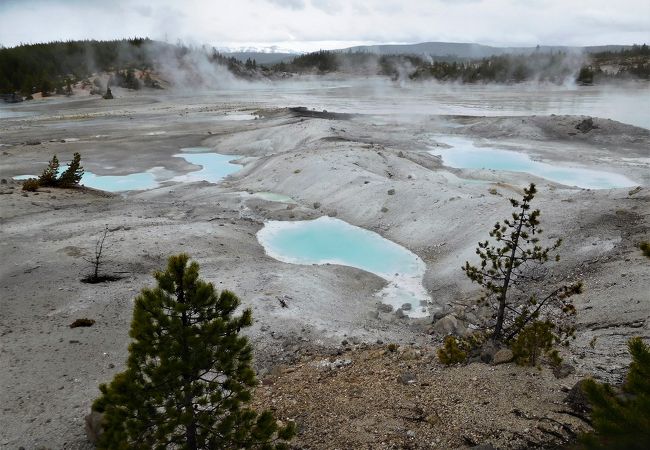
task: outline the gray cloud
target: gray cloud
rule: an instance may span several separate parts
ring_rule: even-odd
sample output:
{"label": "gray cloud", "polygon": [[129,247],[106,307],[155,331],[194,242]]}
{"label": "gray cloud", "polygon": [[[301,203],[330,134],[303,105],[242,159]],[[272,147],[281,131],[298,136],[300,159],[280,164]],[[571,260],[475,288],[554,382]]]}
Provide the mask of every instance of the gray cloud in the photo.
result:
{"label": "gray cloud", "polygon": [[0,14],[3,20],[0,29],[0,45],[14,45],[24,42],[90,38],[107,39],[134,36],[147,36],[174,42],[178,39],[194,43],[228,47],[276,47],[282,49],[311,50],[361,44],[436,41],[475,42],[494,45],[525,45],[548,44],[583,45],[639,43],[650,40],[650,3],[646,0],[535,0],[239,0],[116,0],[109,1],[69,0],[0,0]]}

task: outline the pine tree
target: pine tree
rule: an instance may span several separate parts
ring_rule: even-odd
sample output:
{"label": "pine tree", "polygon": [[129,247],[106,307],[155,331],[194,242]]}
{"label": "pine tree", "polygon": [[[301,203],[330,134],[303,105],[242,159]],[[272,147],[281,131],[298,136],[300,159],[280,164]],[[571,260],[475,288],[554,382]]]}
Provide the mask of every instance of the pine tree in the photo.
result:
{"label": "pine tree", "polygon": [[632,361],[620,395],[610,385],[597,383],[593,380],[585,380],[584,390],[593,408],[592,417],[592,424],[595,432],[581,437],[585,448],[589,449],[634,450],[644,450],[650,448],[650,347],[639,337],[628,340],[628,347],[632,357]]}
{"label": "pine tree", "polygon": [[[487,325],[492,332],[492,340],[509,342],[514,338],[527,326],[538,320],[548,321],[553,325],[554,340],[559,341],[572,335],[574,330],[567,319],[576,312],[570,300],[572,296],[581,292],[582,283],[563,285],[549,291],[544,291],[543,286],[538,293],[530,294],[531,285],[543,284],[546,273],[543,266],[549,259],[550,253],[558,249],[561,244],[561,238],[548,247],[540,246],[539,235],[543,232],[539,227],[540,209],[532,210],[530,205],[536,193],[535,185],[531,184],[524,192],[522,201],[511,199],[510,203],[515,209],[511,218],[497,223],[489,233],[496,243],[479,242],[476,251],[481,260],[480,266],[473,266],[467,261],[463,269],[469,278],[484,288],[485,293],[480,302],[495,309],[495,323]],[[559,255],[555,255],[555,259],[559,261]]]}
{"label": "pine tree", "polygon": [[52,158],[48,165],[39,178],[39,182],[40,186],[47,187],[53,187],[57,185],[57,180],[59,168],[59,162],[55,154]]}
{"label": "pine tree", "polygon": [[57,180],[57,184],[62,187],[70,187],[78,185],[82,178],[85,170],[81,167],[80,162],[81,157],[79,153],[75,152],[73,156],[73,160],[69,163],[66,169]]}
{"label": "pine tree", "polygon": [[166,271],[154,274],[159,286],[154,289],[144,289],[136,299],[130,333],[132,339],[126,371],[116,375],[111,384],[99,386],[102,394],[93,405],[94,410],[103,413],[104,430],[97,447],[107,449],[163,449],[167,448],[196,449],[231,449],[236,448],[287,449],[285,442],[294,435],[294,426],[278,426],[270,412],[257,413],[241,406],[251,399],[250,389],[256,384],[251,362],[252,350],[247,339],[239,335],[240,329],[251,325],[253,317],[249,308],[236,318],[233,314],[239,304],[238,298],[230,291],[216,292],[213,285],[198,279],[199,266],[195,261],[188,265],[189,256],[182,254],[169,258]]}

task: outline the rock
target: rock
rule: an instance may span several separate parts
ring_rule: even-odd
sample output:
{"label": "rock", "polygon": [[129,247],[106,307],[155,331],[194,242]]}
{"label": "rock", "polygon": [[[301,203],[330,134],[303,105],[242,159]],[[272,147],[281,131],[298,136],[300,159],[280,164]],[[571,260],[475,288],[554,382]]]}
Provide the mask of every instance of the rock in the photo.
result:
{"label": "rock", "polygon": [[492,361],[492,363],[496,365],[501,364],[507,363],[512,361],[514,356],[512,351],[509,349],[499,349],[494,355]]}
{"label": "rock", "polygon": [[581,132],[586,133],[594,129],[600,128],[598,126],[594,124],[593,119],[590,117],[587,118],[578,123],[575,128]]}
{"label": "rock", "polygon": [[573,365],[566,363],[561,363],[553,368],[553,373],[555,377],[559,379],[564,378],[565,378],[576,371],[575,367]]}
{"label": "rock", "polygon": [[393,311],[393,306],[388,304],[380,303],[378,307],[378,309],[380,312],[389,313]]}
{"label": "rock", "polygon": [[86,435],[88,439],[91,443],[96,444],[103,431],[101,424],[103,420],[103,414],[96,411],[91,411],[91,413],[85,416],[85,429]]}
{"label": "rock", "polygon": [[395,193],[395,189],[389,189],[387,192],[388,195],[394,195]]}
{"label": "rock", "polygon": [[316,365],[318,368],[331,370],[343,368],[348,366],[352,364],[352,359],[336,359],[333,361],[325,360],[319,361]]}
{"label": "rock", "polygon": [[395,311],[395,313],[396,317],[401,319],[402,318],[406,317],[406,316],[401,308],[400,308]]}
{"label": "rock", "polygon": [[412,309],[412,305],[409,303],[404,303],[401,307],[402,310],[405,311],[410,311]]}
{"label": "rock", "polygon": [[588,414],[591,412],[592,408],[584,391],[583,388],[587,380],[588,379],[582,379],[575,384],[571,389],[565,398],[564,401],[574,412],[584,414]]}
{"label": "rock", "polygon": [[315,209],[319,209],[321,206],[322,205],[318,202],[314,202],[313,204],[313,208]]}
{"label": "rock", "polygon": [[405,349],[399,353],[399,359],[403,361],[410,361],[420,359],[421,355],[421,351],[408,347],[407,348],[403,348]]}
{"label": "rock", "polygon": [[0,180],[0,184],[5,184],[9,183],[6,181],[8,180],[4,178]]}
{"label": "rock", "polygon": [[405,385],[414,384],[416,381],[416,375],[410,372],[404,372],[399,375],[398,380],[400,383]]}
{"label": "rock", "polygon": [[104,96],[103,95],[103,99],[112,99],[114,98],[111,91],[110,87],[107,87],[107,90]]}
{"label": "rock", "polygon": [[497,348],[495,344],[489,341],[482,346],[480,356],[480,360],[487,364],[491,363],[493,360],[495,355],[499,349]]}
{"label": "rock", "polygon": [[465,334],[467,330],[464,324],[453,315],[449,314],[436,321],[433,328],[438,334],[447,335],[452,335],[461,336]]}
{"label": "rock", "polygon": [[24,143],[27,145],[40,145],[41,143],[41,141],[37,140],[29,140]]}
{"label": "rock", "polygon": [[433,315],[433,321],[434,323],[446,316],[450,312],[441,310],[442,311],[436,311]]}

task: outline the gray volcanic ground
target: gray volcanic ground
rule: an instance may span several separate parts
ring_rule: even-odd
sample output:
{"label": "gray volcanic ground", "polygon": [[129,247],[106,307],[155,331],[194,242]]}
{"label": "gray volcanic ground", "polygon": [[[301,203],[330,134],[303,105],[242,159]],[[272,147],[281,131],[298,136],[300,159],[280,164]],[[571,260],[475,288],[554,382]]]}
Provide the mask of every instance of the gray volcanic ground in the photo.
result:
{"label": "gray volcanic ground", "polygon": [[[132,300],[142,287],[153,285],[152,271],[162,268],[168,255],[185,251],[200,263],[203,278],[236,292],[245,306],[253,309],[255,324],[248,332],[255,346],[257,370],[263,373],[300,355],[336,348],[341,341],[416,343],[426,347],[440,337],[426,333],[435,312],[481,315],[472,305],[479,293],[459,269],[495,222],[510,215],[509,197],[519,197],[522,188],[534,180],[540,191],[535,200],[548,238],[563,237],[562,258],[549,275],[549,284],[583,279],[586,292],[577,298],[578,338],[564,354],[581,375],[594,374],[606,380],[618,380],[628,362],[625,341],[632,335],[650,336],[650,270],[636,246],[649,237],[650,215],[650,90],[647,86],[566,88],[520,85],[495,88],[485,86],[393,85],[377,79],[290,82],[273,85],[239,85],[227,90],[202,93],[130,92],[116,88],[112,102],[95,97],[53,98],[0,107],[0,179],[1,250],[0,283],[0,446],[13,447],[84,448],[83,418],[98,393],[97,385],[108,380],[125,365]],[[415,253],[427,266],[422,282],[430,301],[425,318],[409,318],[382,303],[376,295],[387,281],[365,271],[341,265],[300,265],[281,262],[268,256],[256,236],[266,222],[314,219],[327,215],[375,232]],[[42,189],[37,193],[23,193],[14,176],[40,173],[54,153],[67,162],[74,152],[81,152],[84,169],[100,176],[150,172],[157,187],[113,194],[91,189],[75,190]],[[435,149],[454,149],[453,143],[466,142],[478,148],[512,151],[546,167],[578,169],[559,181],[517,171],[450,168]],[[174,155],[191,146],[232,156],[241,169],[217,183],[174,181],[201,168]],[[118,281],[93,285],[81,283],[97,238],[106,225],[110,229],[105,270],[124,277]],[[584,189],[576,187],[590,171],[606,172],[611,179],[630,181],[621,189]],[[94,327],[69,329],[68,325],[81,316],[96,320]],[[593,116],[596,128],[584,133],[575,128],[587,116]],[[308,110],[289,110],[304,105]]]}

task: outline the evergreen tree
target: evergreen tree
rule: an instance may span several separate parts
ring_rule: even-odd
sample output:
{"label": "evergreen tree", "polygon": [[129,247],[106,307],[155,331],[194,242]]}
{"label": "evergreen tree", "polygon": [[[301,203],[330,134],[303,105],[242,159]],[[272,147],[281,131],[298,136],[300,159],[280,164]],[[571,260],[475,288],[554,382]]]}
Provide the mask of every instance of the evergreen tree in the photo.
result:
{"label": "evergreen tree", "polygon": [[66,169],[57,180],[57,184],[62,187],[69,187],[78,185],[82,178],[85,170],[81,167],[80,162],[81,157],[79,153],[75,152],[72,161],[68,165]]}
{"label": "evergreen tree", "polygon": [[56,156],[57,155],[53,155],[52,160],[48,163],[48,167],[45,169],[39,178],[39,182],[40,186],[47,187],[53,187],[57,185],[57,180],[59,168],[59,162]]}
{"label": "evergreen tree", "polygon": [[[576,312],[570,300],[572,296],[581,292],[582,284],[563,285],[549,291],[544,291],[542,287],[538,293],[530,294],[530,286],[543,283],[546,273],[543,266],[549,259],[550,253],[558,249],[562,240],[558,240],[549,247],[542,247],[538,237],[543,231],[539,228],[540,210],[532,210],[530,205],[536,193],[535,185],[531,184],[524,192],[522,201],[511,199],[510,203],[515,209],[511,218],[497,223],[489,233],[496,243],[479,242],[476,251],[481,260],[480,266],[475,266],[466,261],[463,269],[469,278],[483,287],[485,291],[480,303],[493,307],[496,311],[494,323],[487,326],[492,332],[492,340],[509,342],[514,338],[526,327],[539,320],[552,323],[554,341],[559,341],[572,335],[574,330],[567,319]],[[559,255],[555,255],[555,259],[559,261]]]}
{"label": "evergreen tree", "polygon": [[585,381],[584,390],[593,408],[592,417],[592,424],[595,432],[582,437],[584,448],[591,449],[632,450],[644,450],[650,448],[650,347],[639,337],[628,340],[628,347],[632,357],[632,362],[620,395],[611,386],[590,380]]}
{"label": "evergreen tree", "polygon": [[284,442],[294,435],[294,426],[279,427],[270,412],[257,413],[241,406],[252,398],[250,390],[256,383],[251,363],[252,349],[246,338],[239,335],[240,329],[251,325],[252,315],[249,308],[236,318],[233,313],[239,305],[239,299],[230,291],[216,292],[213,285],[198,279],[199,266],[195,261],[188,265],[189,256],[182,254],[169,258],[166,271],[154,274],[159,286],[154,289],[144,289],[136,299],[130,333],[132,339],[126,371],[116,375],[111,384],[99,386],[102,394],[94,403],[93,409],[104,414],[103,422],[104,430],[98,446],[105,449],[163,449],[167,448],[196,449],[288,449]]}

